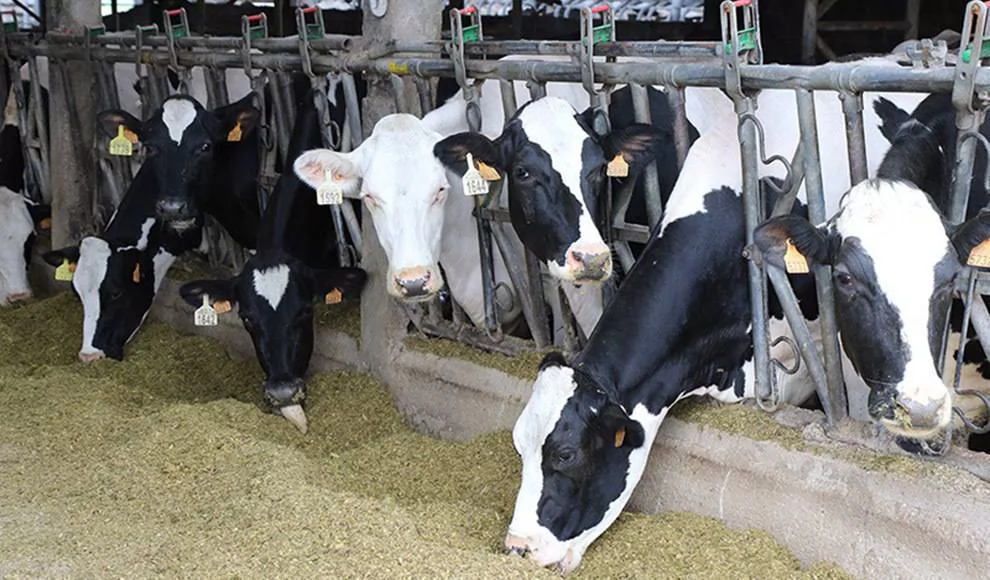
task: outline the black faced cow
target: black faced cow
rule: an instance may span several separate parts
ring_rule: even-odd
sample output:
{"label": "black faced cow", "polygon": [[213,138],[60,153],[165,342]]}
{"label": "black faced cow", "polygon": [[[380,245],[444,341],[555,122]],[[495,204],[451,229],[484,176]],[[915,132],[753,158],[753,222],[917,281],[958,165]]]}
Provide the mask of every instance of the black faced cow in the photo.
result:
{"label": "black faced cow", "polygon": [[[513,442],[522,460],[522,480],[505,543],[507,549],[567,572],[577,567],[589,545],[618,517],[642,475],[657,430],[672,406],[686,396],[708,394],[724,400],[737,400],[752,395],[750,308],[745,262],[741,255],[745,242],[737,120],[730,110],[695,142],[672,193],[664,217],[582,351],[569,365],[558,356],[549,356],[543,363],[529,400],[513,430]],[[825,189],[830,199],[849,189],[847,159],[841,130],[842,117],[837,94],[817,93],[816,100]],[[788,91],[761,91],[758,115],[763,118],[767,151],[792,152],[799,136],[794,96]],[[880,121],[868,109],[866,117],[868,158],[875,168],[888,145],[879,130]],[[795,403],[810,395],[808,376],[777,376],[783,400]],[[790,331],[772,308],[771,334]],[[813,298],[801,302],[805,318],[816,318]],[[763,177],[782,177],[778,167],[761,167]],[[920,94],[898,97],[909,106],[921,100]]]}
{"label": "black faced cow", "polygon": [[[365,271],[355,268],[339,268],[331,210],[317,204],[316,196],[289,169],[281,175],[262,219],[258,252],[251,257],[238,275],[224,280],[203,280],[187,283],[179,291],[190,305],[199,306],[205,294],[211,302],[226,301],[237,305],[239,315],[254,344],[256,355],[266,375],[261,395],[266,408],[283,415],[305,433],[308,426],[303,408],[306,392],[305,376],[312,353],[314,335],[313,320],[313,302],[328,296],[335,300],[359,296],[365,281]],[[290,163],[303,151],[320,145],[319,120],[310,91],[300,103],[287,158]]]}

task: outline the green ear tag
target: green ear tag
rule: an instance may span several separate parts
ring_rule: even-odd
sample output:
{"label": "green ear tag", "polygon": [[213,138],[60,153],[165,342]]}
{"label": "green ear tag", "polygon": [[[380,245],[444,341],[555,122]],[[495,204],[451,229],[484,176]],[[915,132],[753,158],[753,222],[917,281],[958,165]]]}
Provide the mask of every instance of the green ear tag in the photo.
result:
{"label": "green ear tag", "polygon": [[125,127],[122,125],[118,125],[118,135],[110,140],[109,150],[110,154],[116,156],[132,156],[133,152],[133,143],[129,140],[125,134]]}

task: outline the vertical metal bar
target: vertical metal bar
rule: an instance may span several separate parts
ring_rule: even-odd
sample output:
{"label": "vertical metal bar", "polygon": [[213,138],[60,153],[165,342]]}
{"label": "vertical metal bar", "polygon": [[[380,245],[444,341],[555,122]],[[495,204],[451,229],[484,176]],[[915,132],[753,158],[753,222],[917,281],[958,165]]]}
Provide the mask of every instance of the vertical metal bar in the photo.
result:
{"label": "vertical metal bar", "polygon": [[819,0],[804,0],[803,24],[802,33],[802,45],[801,60],[803,64],[808,65],[814,64],[815,60],[815,53],[818,35],[818,8]]}
{"label": "vertical metal bar", "polygon": [[839,95],[844,116],[850,177],[850,183],[854,185],[868,178],[867,162],[864,129],[864,123],[862,114],[863,106],[862,94],[843,91]]}
{"label": "vertical metal bar", "polygon": [[978,131],[983,122],[984,112],[981,108],[974,108],[975,86],[975,77],[981,66],[981,58],[987,22],[987,7],[981,2],[969,2],[962,32],[961,47],[970,47],[962,53],[956,68],[951,100],[956,110],[957,146],[956,162],[953,175],[953,185],[948,218],[952,224],[962,223],[965,219],[977,144],[976,140],[966,137],[967,133]]}
{"label": "vertical metal bar", "polygon": [[[50,200],[52,195],[48,171],[50,167],[48,121],[44,110],[39,76],[35,58],[28,59],[29,76],[31,80],[31,86],[32,100],[36,105],[33,112],[34,122],[33,130],[38,140],[38,150],[40,157],[40,167],[35,174],[43,199]],[[17,74],[15,78],[19,86],[20,73],[16,70]]]}
{"label": "vertical metal bar", "polygon": [[271,82],[270,87],[271,94],[274,111],[274,117],[276,134],[279,151],[279,157],[283,163],[286,163],[289,146],[290,128],[292,126],[289,121],[290,117],[288,109],[294,106],[294,101],[286,99],[281,86],[284,74],[282,71],[276,73],[270,78]]}
{"label": "vertical metal bar", "polygon": [[682,168],[691,144],[690,141],[689,124],[686,115],[685,105],[686,99],[684,87],[671,87],[667,89],[667,98],[674,114],[674,136],[678,169]]}
{"label": "vertical metal bar", "polygon": [[355,80],[352,74],[348,73],[342,73],[342,83],[344,94],[346,110],[346,120],[351,128],[351,133],[352,147],[357,148],[363,141],[363,135],[361,123],[361,115]]}
{"label": "vertical metal bar", "polygon": [[[649,221],[647,225],[651,228],[660,221],[663,209],[659,184],[659,177],[656,163],[655,161],[648,164],[640,179],[643,179],[646,195],[646,208]],[[635,121],[641,123],[652,124],[648,88],[635,84],[629,84],[631,94]],[[622,215],[624,221],[624,211]]]}
{"label": "vertical metal bar", "polygon": [[[530,287],[532,279],[527,279],[527,272],[525,268],[520,268],[520,263],[525,262],[512,244],[503,224],[493,224],[492,232],[496,245],[500,252],[508,274],[519,298],[524,317],[529,324],[533,340],[538,348],[542,349],[549,345],[551,341],[549,335],[544,303],[541,294],[537,300],[533,300],[534,293]],[[537,273],[536,283],[540,283],[540,279]]]}
{"label": "vertical metal bar", "polygon": [[[827,396],[822,398],[823,392],[818,392],[824,406],[828,399],[830,406],[827,411],[831,424],[845,417],[847,408],[837,332],[834,291],[831,267],[818,264],[814,269],[819,304],[820,320],[827,381]],[[816,224],[823,223],[826,219],[825,199],[821,172],[814,95],[811,91],[800,89],[796,91],[802,145],[804,150],[805,183],[810,222]]]}

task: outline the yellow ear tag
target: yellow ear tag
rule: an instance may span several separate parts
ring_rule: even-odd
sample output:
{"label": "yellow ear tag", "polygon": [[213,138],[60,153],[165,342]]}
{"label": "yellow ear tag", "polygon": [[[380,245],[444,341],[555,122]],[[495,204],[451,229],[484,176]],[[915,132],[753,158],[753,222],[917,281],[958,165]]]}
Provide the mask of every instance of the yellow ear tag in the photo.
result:
{"label": "yellow ear tag", "polygon": [[616,431],[614,439],[614,446],[617,448],[621,447],[624,441],[626,430],[625,432],[625,428],[621,428]]}
{"label": "yellow ear tag", "polygon": [[242,131],[241,126],[239,120],[235,125],[233,129],[230,130],[227,136],[227,142],[237,142],[241,141],[242,135]]}
{"label": "yellow ear tag", "polygon": [[194,322],[195,326],[218,326],[218,316],[216,310],[213,309],[210,304],[208,295],[204,294],[202,297],[202,306],[196,309],[194,313]]}
{"label": "yellow ear tag", "polygon": [[481,174],[475,166],[472,153],[466,153],[467,170],[462,178],[462,186],[464,195],[469,196],[486,195],[489,191],[488,181],[483,178]]}
{"label": "yellow ear tag", "polygon": [[606,173],[610,177],[624,177],[628,176],[629,170],[629,166],[621,152],[620,152],[608,163]]}
{"label": "yellow ear tag", "polygon": [[43,218],[39,223],[39,229],[46,230],[52,229],[51,228],[51,218]]}
{"label": "yellow ear tag", "polygon": [[482,178],[488,181],[497,181],[501,179],[500,175],[497,170],[493,167],[479,160],[477,163],[479,174]]}
{"label": "yellow ear tag", "polygon": [[810,270],[806,257],[801,254],[793,244],[789,237],[786,241],[787,248],[784,257],[785,269],[787,273],[796,274],[807,274]]}
{"label": "yellow ear tag", "polygon": [[980,243],[971,250],[967,260],[967,265],[975,267],[984,268],[990,267],[990,238]]}
{"label": "yellow ear tag", "polygon": [[325,304],[330,305],[340,303],[342,300],[342,293],[339,289],[335,288],[329,292],[325,294],[324,300]]}
{"label": "yellow ear tag", "polygon": [[75,268],[75,264],[71,264],[67,259],[63,259],[62,263],[55,270],[54,279],[58,281],[72,281]]}
{"label": "yellow ear tag", "polygon": [[324,174],[326,179],[316,189],[318,205],[339,205],[343,203],[343,188],[340,184],[338,179],[333,175],[332,169],[326,169]]}
{"label": "yellow ear tag", "polygon": [[213,304],[213,307],[217,314],[225,314],[231,311],[232,307],[230,301],[224,300],[222,301],[218,301]]}
{"label": "yellow ear tag", "polygon": [[109,146],[109,154],[116,156],[132,156],[133,152],[133,143],[129,140],[125,134],[126,129],[123,125],[119,125],[117,136],[111,139]]}
{"label": "yellow ear tag", "polygon": [[140,283],[141,274],[140,263],[136,263],[134,270],[132,274],[132,279],[134,283]]}

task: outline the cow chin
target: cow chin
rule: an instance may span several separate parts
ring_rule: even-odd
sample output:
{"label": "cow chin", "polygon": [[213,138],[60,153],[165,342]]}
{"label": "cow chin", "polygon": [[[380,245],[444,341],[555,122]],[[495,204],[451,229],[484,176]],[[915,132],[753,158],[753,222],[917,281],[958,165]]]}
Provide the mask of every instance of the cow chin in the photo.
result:
{"label": "cow chin", "polygon": [[403,268],[389,272],[388,294],[404,302],[417,303],[432,300],[444,286],[444,279],[438,267],[433,265],[430,266],[419,266]]}
{"label": "cow chin", "polygon": [[555,539],[546,538],[538,542],[530,542],[513,535],[511,529],[505,540],[505,548],[508,553],[527,557],[541,567],[548,567],[562,575],[568,574],[576,569],[580,564],[587,546],[579,546],[573,542],[561,542]]}
{"label": "cow chin", "polygon": [[576,242],[566,250],[563,265],[558,261],[547,261],[549,273],[556,278],[567,282],[578,283],[603,283],[611,277],[613,270],[612,258],[610,249],[603,243],[584,244]]}

